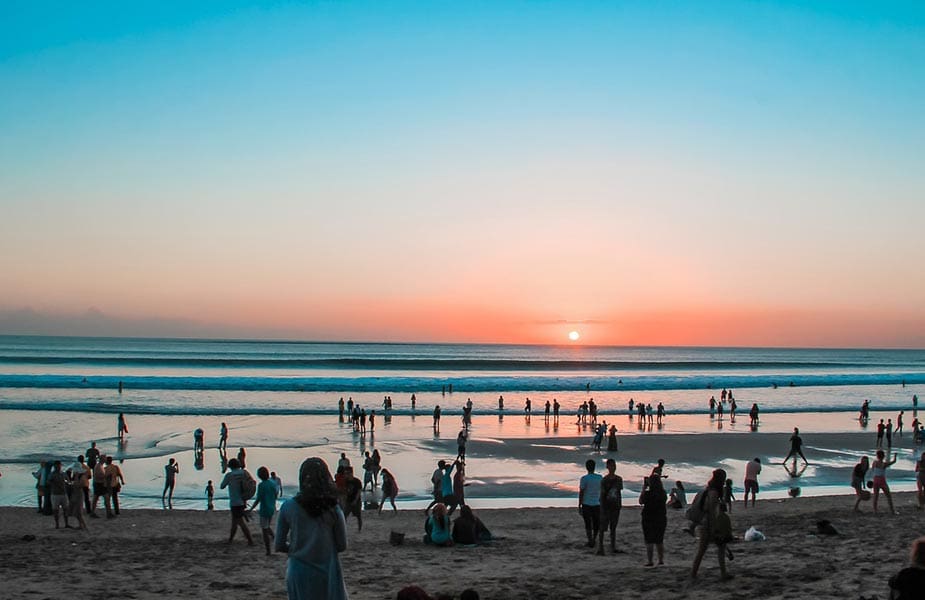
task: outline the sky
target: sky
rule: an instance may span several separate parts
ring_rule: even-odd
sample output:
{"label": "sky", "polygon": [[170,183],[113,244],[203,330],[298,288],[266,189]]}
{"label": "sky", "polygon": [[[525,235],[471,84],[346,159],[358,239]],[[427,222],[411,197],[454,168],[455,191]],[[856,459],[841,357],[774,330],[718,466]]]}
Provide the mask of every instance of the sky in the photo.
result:
{"label": "sky", "polygon": [[517,2],[5,2],[0,11],[0,333],[262,337],[316,340],[568,343],[567,333],[578,330],[582,344],[925,347],[925,6],[920,2],[576,2]]}

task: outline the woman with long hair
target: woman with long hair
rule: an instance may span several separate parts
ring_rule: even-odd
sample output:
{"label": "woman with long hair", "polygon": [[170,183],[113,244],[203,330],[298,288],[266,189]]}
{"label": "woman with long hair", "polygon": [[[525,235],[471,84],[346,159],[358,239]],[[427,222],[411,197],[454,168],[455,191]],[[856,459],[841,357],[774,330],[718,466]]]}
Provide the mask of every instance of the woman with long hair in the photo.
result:
{"label": "woman with long hair", "polygon": [[337,492],[327,465],[320,457],[305,459],[300,468],[299,477],[299,494],[284,503],[280,510],[275,545],[276,551],[289,553],[286,581],[289,600],[347,600],[347,595],[339,555],[347,546],[345,517],[337,502]]}

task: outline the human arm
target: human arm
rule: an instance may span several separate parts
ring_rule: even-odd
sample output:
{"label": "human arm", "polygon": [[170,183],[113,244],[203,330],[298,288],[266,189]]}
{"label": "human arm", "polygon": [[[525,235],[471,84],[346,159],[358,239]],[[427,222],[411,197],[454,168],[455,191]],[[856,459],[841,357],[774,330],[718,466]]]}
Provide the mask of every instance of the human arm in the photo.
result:
{"label": "human arm", "polygon": [[897,461],[898,455],[898,454],[894,452],[893,457],[894,458],[890,461],[885,463],[884,466],[885,467],[892,465]]}
{"label": "human arm", "polygon": [[230,473],[227,473],[223,478],[221,483],[220,484],[220,489],[224,489],[228,486],[229,482],[229,477]]}
{"label": "human arm", "polygon": [[290,527],[288,510],[281,510],[279,516],[277,524],[277,528],[274,547],[276,552],[288,553],[289,549],[288,538]]}
{"label": "human arm", "polygon": [[335,545],[338,552],[343,552],[347,547],[347,537],[345,517],[340,507],[336,506],[333,511],[335,520],[333,527]]}
{"label": "human arm", "polygon": [[582,508],[585,491],[586,485],[585,479],[583,477],[580,481],[579,489],[578,504],[578,509],[580,513]]}

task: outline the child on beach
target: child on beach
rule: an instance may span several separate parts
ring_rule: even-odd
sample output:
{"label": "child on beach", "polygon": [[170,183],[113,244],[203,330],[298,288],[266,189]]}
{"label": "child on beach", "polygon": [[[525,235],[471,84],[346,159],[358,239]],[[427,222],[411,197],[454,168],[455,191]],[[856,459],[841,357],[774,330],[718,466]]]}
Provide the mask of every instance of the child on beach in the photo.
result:
{"label": "child on beach", "polygon": [[726,482],[723,495],[723,503],[727,512],[732,513],[732,505],[734,501],[733,488],[732,480],[727,478]]}
{"label": "child on beach", "polygon": [[211,511],[214,510],[214,505],[213,501],[214,497],[214,488],[212,480],[209,480],[205,489],[205,492],[207,496],[207,510]]}

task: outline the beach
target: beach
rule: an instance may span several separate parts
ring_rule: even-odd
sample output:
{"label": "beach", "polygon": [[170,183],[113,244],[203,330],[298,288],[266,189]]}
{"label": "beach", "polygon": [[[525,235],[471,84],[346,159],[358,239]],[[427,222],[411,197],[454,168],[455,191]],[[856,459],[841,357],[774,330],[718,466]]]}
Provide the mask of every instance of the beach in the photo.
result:
{"label": "beach", "polygon": [[[348,548],[341,556],[349,597],[359,600],[392,598],[404,586],[416,583],[431,593],[458,594],[469,586],[488,599],[704,597],[724,598],[831,598],[888,597],[887,579],[905,565],[911,540],[925,533],[925,519],[908,492],[894,495],[899,515],[872,514],[870,502],[864,503],[860,514],[852,513],[853,496],[833,496],[760,501],[753,509],[736,504],[731,517],[739,539],[753,525],[768,537],[762,542],[739,541],[731,545],[735,558],[728,566],[735,579],[721,582],[714,549],[709,550],[697,581],[688,580],[695,540],[679,530],[687,523],[682,511],[670,511],[666,540],[666,566],[646,569],[637,497],[626,492],[618,533],[618,546],[627,553],[598,556],[585,546],[581,519],[575,508],[475,510],[498,540],[487,546],[440,548],[423,545],[423,510],[405,510],[380,516],[367,511],[362,532],[357,532],[355,520],[348,520]],[[182,510],[126,510],[116,520],[89,520],[89,531],[54,530],[53,519],[26,508],[0,507],[0,575],[4,598],[220,598],[224,599],[285,598],[285,557],[280,554],[265,557],[262,546],[248,547],[240,535],[230,547],[226,539],[230,517],[225,506],[214,512]],[[829,519],[841,535],[817,535],[816,521]],[[391,530],[407,534],[402,546],[389,545]],[[34,541],[23,541],[25,535],[35,535]]]}

